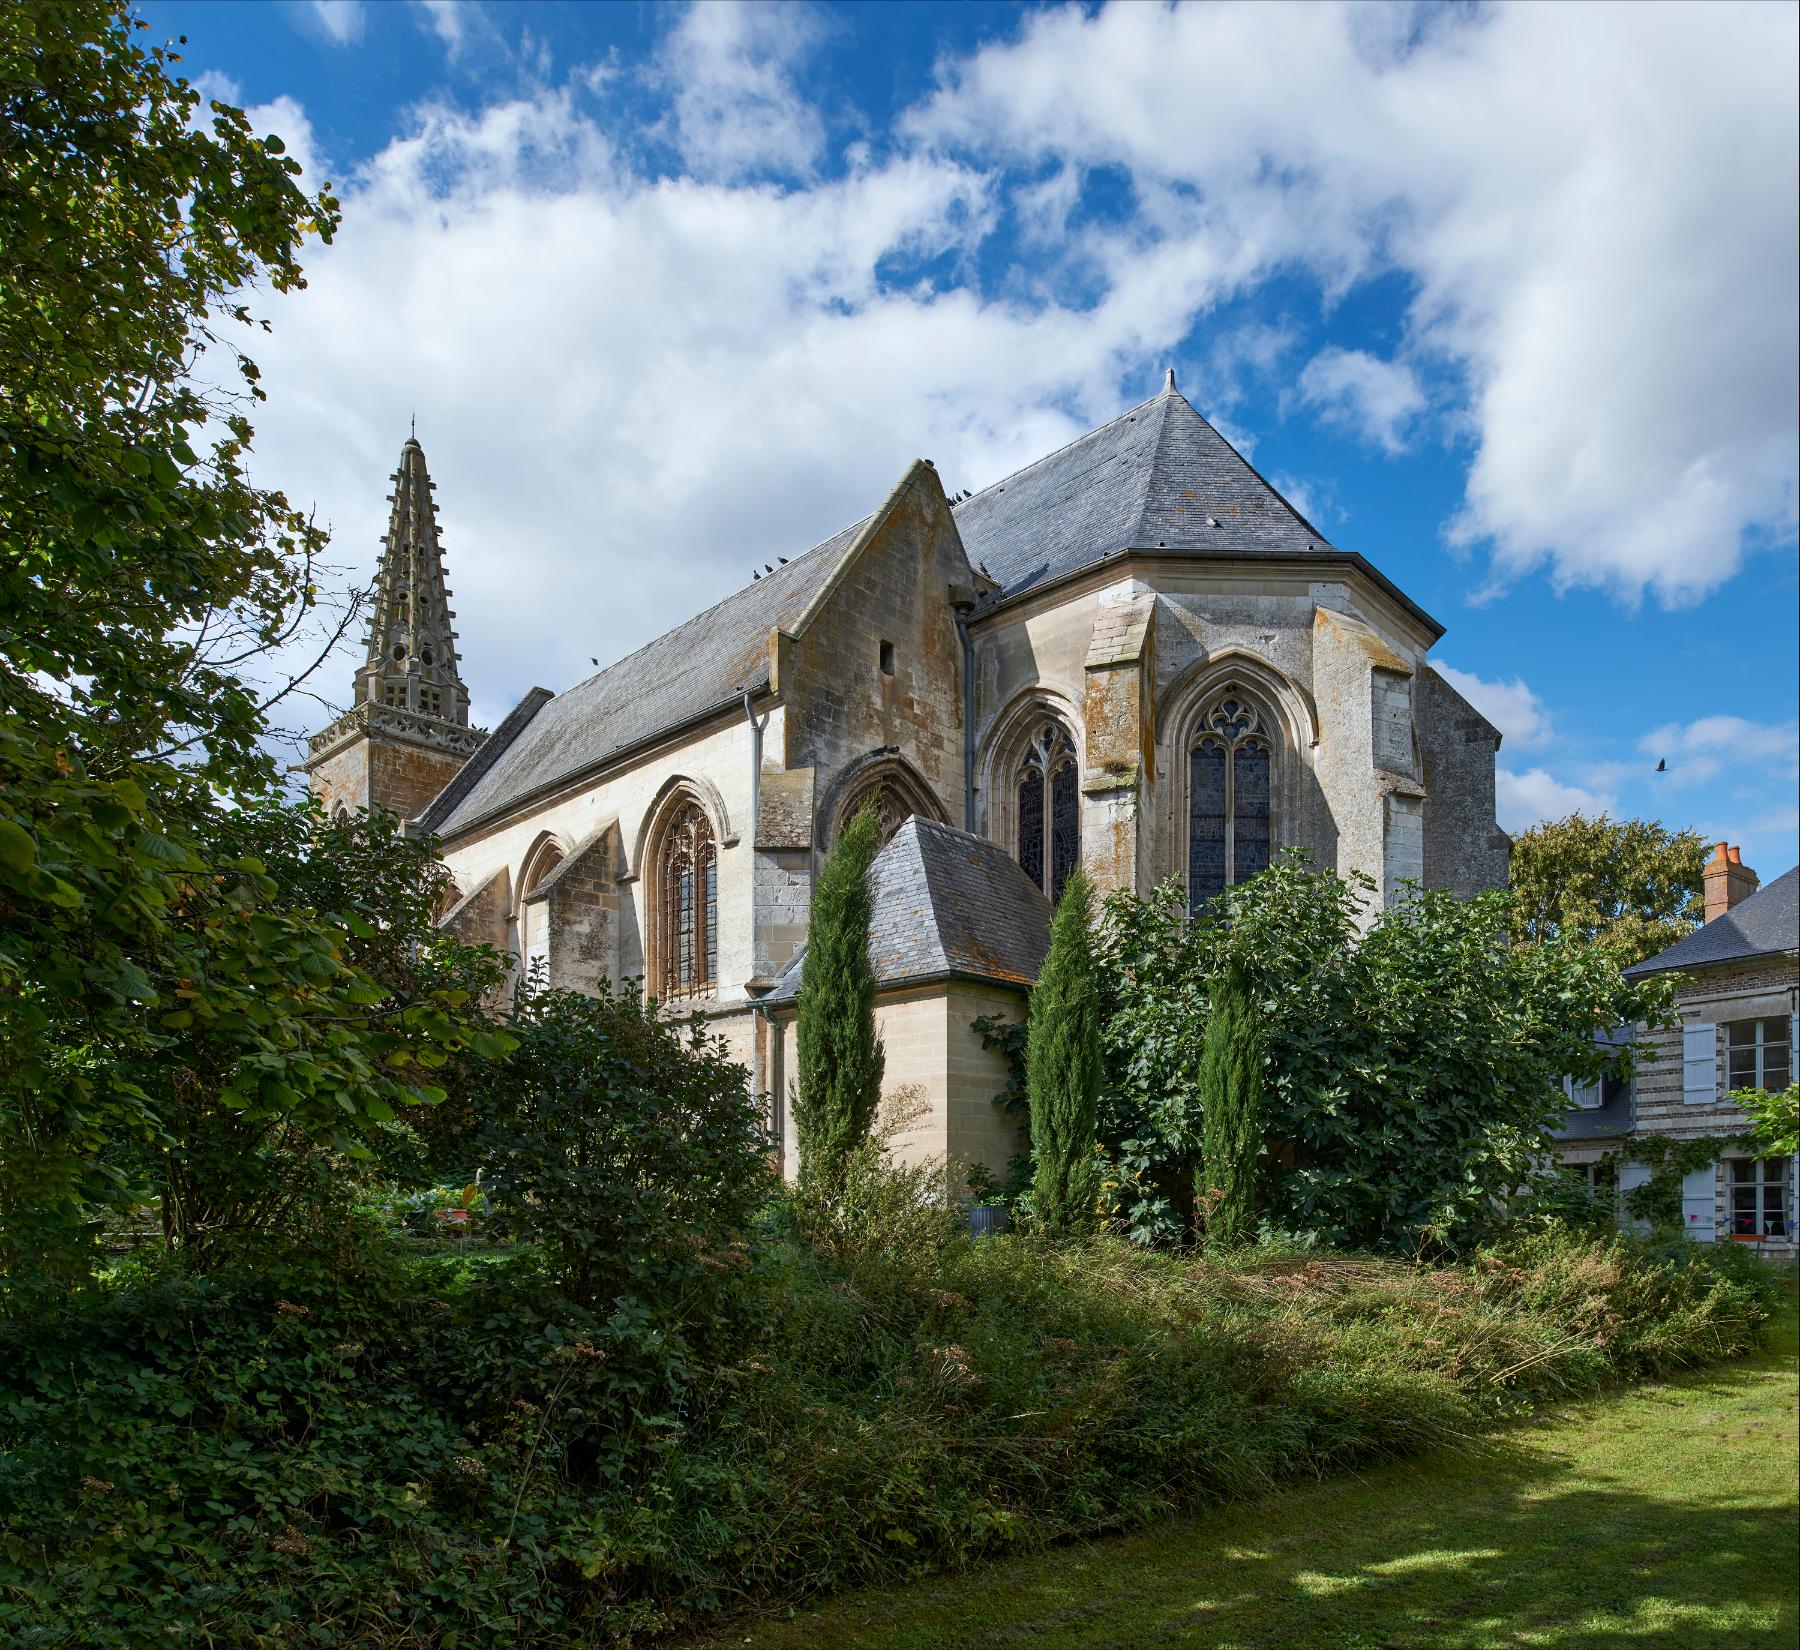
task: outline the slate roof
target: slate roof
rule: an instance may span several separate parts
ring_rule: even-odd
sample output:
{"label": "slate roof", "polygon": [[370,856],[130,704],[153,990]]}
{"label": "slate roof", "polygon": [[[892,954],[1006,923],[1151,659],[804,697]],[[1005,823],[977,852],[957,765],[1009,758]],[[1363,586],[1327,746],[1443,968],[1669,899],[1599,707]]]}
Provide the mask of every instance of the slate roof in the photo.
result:
{"label": "slate roof", "polygon": [[970,560],[998,580],[1004,600],[1129,549],[1190,554],[1212,552],[1338,553],[1175,389],[1171,380],[1160,395],[956,505],[955,518]]}
{"label": "slate roof", "polygon": [[1629,977],[1746,960],[1800,950],[1800,867],[1794,867],[1731,909],[1654,956],[1623,971]]}
{"label": "slate roof", "polygon": [[542,705],[519,737],[498,752],[477,781],[455,800],[440,819],[425,822],[439,834],[450,835],[525,798],[732,702],[746,689],[759,692],[769,681],[768,638],[771,627],[794,624],[869,519],[865,518]]}
{"label": "slate roof", "polygon": [[[1008,853],[995,843],[915,815],[907,820],[875,857],[871,869],[874,918],[870,938],[871,959],[878,984],[887,987],[953,976],[1030,987],[1048,949],[1052,905]],[[762,1001],[772,1003],[791,1002],[798,996],[805,950],[801,950]]]}
{"label": "slate roof", "polygon": [[[954,519],[971,564],[984,567],[999,584],[983,610],[1128,550],[1147,554],[1309,557],[1355,566],[1438,636],[1443,629],[1361,556],[1336,549],[1180,395],[1171,376],[1161,394],[955,506]],[[448,837],[616,757],[768,685],[767,632],[796,622],[870,518],[866,518],[555,698],[520,722],[510,717],[487,743],[491,753],[478,777],[427,810],[426,824]]]}

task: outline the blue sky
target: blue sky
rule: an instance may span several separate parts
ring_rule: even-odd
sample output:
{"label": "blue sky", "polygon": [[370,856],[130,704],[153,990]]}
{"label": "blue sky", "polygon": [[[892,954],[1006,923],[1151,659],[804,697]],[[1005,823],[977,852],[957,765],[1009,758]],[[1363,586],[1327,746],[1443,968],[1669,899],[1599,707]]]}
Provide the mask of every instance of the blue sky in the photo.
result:
{"label": "blue sky", "polygon": [[583,5],[281,2],[141,5],[156,35],[187,34],[186,68],[207,90],[247,106],[345,200],[344,231],[308,259],[309,290],[261,305],[276,330],[253,346],[272,399],[258,414],[260,472],[331,522],[346,572],[372,571],[389,474],[414,413],[435,477],[475,712],[490,725],[534,681],[558,689],[743,583],[752,564],[811,545],[872,507],[915,455],[934,458],[949,487],[981,486],[1157,391],[1163,370],[1342,546],[1365,553],[1448,628],[1435,658],[1502,729],[1501,821],[1513,829],[1578,806],[1659,817],[1734,841],[1767,877],[1796,859],[1796,473],[1800,471],[1796,11],[1793,6],[1185,7]]}

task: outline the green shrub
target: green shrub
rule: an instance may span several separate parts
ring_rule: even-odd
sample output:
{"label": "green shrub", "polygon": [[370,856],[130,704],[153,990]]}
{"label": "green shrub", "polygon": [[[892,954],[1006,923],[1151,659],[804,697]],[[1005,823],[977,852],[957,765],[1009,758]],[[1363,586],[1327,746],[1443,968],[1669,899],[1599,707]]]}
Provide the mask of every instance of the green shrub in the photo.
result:
{"label": "green shrub", "polygon": [[879,846],[879,825],[872,803],[866,805],[845,825],[821,867],[813,895],[796,1022],[797,1080],[794,1109],[803,1177],[832,1185],[850,1152],[867,1137],[879,1105],[885,1057],[874,1026],[875,979],[869,953],[871,902],[869,869]]}
{"label": "green shrub", "polygon": [[1048,953],[1031,994],[1027,1036],[1026,1073],[1034,1164],[1031,1209],[1034,1220],[1046,1231],[1060,1234],[1093,1229],[1099,1185],[1095,1152],[1101,1070],[1099,985],[1092,952],[1090,885],[1079,867],[1066,880],[1053,919]]}
{"label": "green shrub", "polygon": [[1242,965],[1233,964],[1213,984],[1201,1055],[1202,1151],[1199,1200],[1209,1241],[1230,1245],[1249,1241],[1255,1233],[1258,1163],[1263,1147],[1263,1049],[1249,988]]}

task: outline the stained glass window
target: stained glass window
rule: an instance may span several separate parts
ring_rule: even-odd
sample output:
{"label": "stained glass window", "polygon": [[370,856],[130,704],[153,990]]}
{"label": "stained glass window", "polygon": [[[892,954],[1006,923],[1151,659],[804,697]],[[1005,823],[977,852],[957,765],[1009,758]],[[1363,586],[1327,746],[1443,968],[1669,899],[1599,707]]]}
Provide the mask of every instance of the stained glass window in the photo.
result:
{"label": "stained glass window", "polygon": [[710,822],[698,804],[689,803],[680,810],[665,834],[661,863],[663,898],[663,999],[674,1000],[711,991],[717,979],[717,901],[716,856]]}
{"label": "stained glass window", "polygon": [[1229,687],[1214,700],[1203,715],[1189,754],[1188,872],[1190,909],[1196,910],[1230,885],[1243,882],[1269,867],[1272,849],[1273,747],[1253,704]]}
{"label": "stained glass window", "polygon": [[1035,731],[1017,772],[1015,797],[1017,812],[1016,850],[1019,863],[1036,884],[1054,900],[1080,859],[1079,772],[1072,739],[1059,723],[1047,720]]}

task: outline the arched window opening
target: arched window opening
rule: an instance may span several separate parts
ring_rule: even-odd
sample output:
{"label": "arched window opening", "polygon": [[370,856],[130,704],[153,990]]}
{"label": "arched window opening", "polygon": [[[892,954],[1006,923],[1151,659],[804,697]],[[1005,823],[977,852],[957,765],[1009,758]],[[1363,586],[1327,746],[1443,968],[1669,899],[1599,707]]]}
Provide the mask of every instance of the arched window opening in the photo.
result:
{"label": "arched window opening", "polygon": [[1203,712],[1189,752],[1189,906],[1195,911],[1229,886],[1244,882],[1270,865],[1273,743],[1256,708],[1234,687],[1227,686]]}
{"label": "arched window opening", "polygon": [[912,804],[887,783],[878,783],[863,790],[848,800],[842,811],[842,824],[847,824],[872,802],[876,814],[879,843],[885,844],[916,811]]}
{"label": "arched window opening", "polygon": [[662,896],[662,1000],[674,1001],[711,992],[717,984],[717,874],[716,851],[710,820],[697,802],[684,804],[665,830],[658,872]]}
{"label": "arched window opening", "polygon": [[550,926],[547,900],[531,901],[531,896],[537,892],[561,863],[564,856],[561,847],[553,840],[544,840],[528,862],[520,882],[519,929],[520,960],[523,975],[530,976],[534,970],[547,971],[550,964]]}
{"label": "arched window opening", "polygon": [[1066,730],[1056,721],[1046,720],[1032,737],[1016,774],[1017,860],[1028,875],[1054,902],[1080,858],[1079,769],[1073,742]]}

